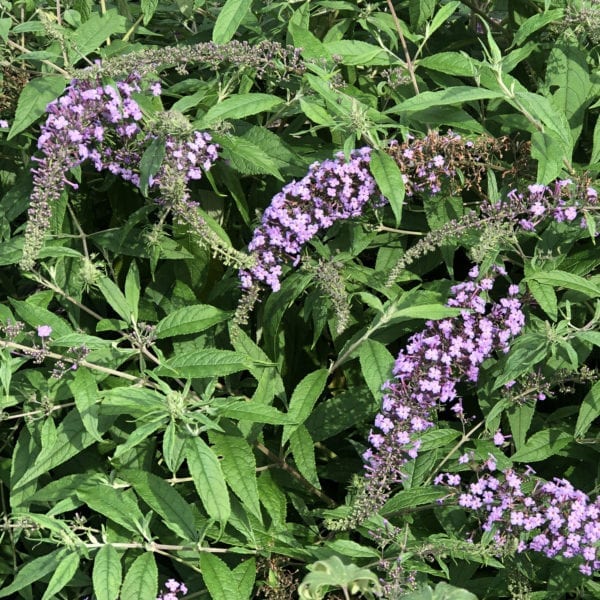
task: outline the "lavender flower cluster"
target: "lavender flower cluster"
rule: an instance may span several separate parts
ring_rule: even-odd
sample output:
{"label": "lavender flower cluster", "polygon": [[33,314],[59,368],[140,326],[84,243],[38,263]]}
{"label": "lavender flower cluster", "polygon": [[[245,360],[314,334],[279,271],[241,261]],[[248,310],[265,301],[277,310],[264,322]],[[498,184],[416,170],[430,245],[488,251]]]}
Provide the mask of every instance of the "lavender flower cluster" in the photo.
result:
{"label": "lavender flower cluster", "polygon": [[289,261],[295,266],[299,263],[301,251],[305,244],[320,231],[330,227],[337,221],[361,215],[366,204],[377,197],[375,180],[369,172],[370,148],[366,147],[352,153],[348,162],[340,151],[335,159],[312,163],[307,174],[303,179],[289,183],[275,196],[263,215],[261,226],[256,229],[248,248],[255,258],[255,266],[240,272],[242,288],[250,289],[260,282],[267,284],[274,292],[279,290],[283,263]]}
{"label": "lavender flower cluster", "polygon": [[[585,190],[581,190],[569,179],[555,181],[553,185],[549,186],[538,184],[529,185],[526,194],[520,193],[516,190],[510,191],[507,196],[508,203],[516,207],[520,207],[523,214],[517,221],[519,227],[526,231],[534,231],[541,221],[549,217],[558,222],[573,222],[579,217],[582,206],[595,206],[598,202],[598,192],[593,188],[588,186]],[[587,224],[585,217],[581,217],[580,226],[585,228]]]}
{"label": "lavender flower cluster", "polygon": [[586,494],[576,489],[565,479],[555,478],[549,482],[536,481],[532,491],[524,491],[531,482],[533,471],[529,469],[522,475],[509,468],[497,476],[495,460],[491,459],[482,465],[486,471],[474,482],[461,488],[461,476],[457,474],[443,473],[437,476],[435,483],[452,487],[458,495],[459,505],[476,511],[483,519],[482,530],[494,532],[494,541],[500,546],[506,546],[513,536],[520,538],[517,552],[531,550],[544,553],[549,559],[558,556],[584,559],[579,568],[584,575],[591,575],[594,570],[600,569],[600,558],[597,554],[597,547],[600,540],[600,497],[592,502]]}
{"label": "lavender flower cluster", "polygon": [[[434,413],[444,405],[461,417],[463,413],[462,402],[456,387],[460,381],[477,382],[481,364],[497,350],[506,354],[509,348],[509,340],[520,333],[524,325],[524,316],[518,296],[518,286],[510,285],[508,296],[488,306],[485,295],[493,288],[494,277],[486,277],[477,282],[478,268],[474,267],[470,272],[470,279],[451,288],[452,296],[448,301],[448,306],[461,309],[459,316],[438,321],[428,321],[424,330],[412,336],[405,349],[398,354],[393,371],[394,379],[385,383],[382,410],[375,418],[375,430],[368,436],[371,447],[363,455],[366,465],[366,476],[373,488],[380,486],[379,496],[387,494],[391,485],[402,481],[404,464],[417,456],[421,444],[420,435],[434,426]],[[503,267],[496,267],[496,273],[505,274]]]}
{"label": "lavender flower cluster", "polygon": [[168,591],[160,593],[156,600],[179,600],[180,598],[179,593],[182,597],[187,594],[188,590],[187,586],[183,583],[177,581],[173,579],[169,579],[165,584],[165,587]]}
{"label": "lavender flower cluster", "polygon": [[[279,291],[283,264],[290,262],[295,266],[299,263],[301,250],[318,232],[329,227],[336,221],[360,216],[370,201],[381,205],[387,201],[377,191],[376,183],[369,170],[371,148],[365,147],[353,152],[347,161],[341,152],[334,159],[312,164],[306,176],[285,186],[274,198],[264,213],[261,225],[255,230],[248,248],[256,262],[252,268],[239,271],[243,290],[251,290],[264,283],[274,291]],[[503,139],[497,140],[483,136],[475,142],[462,139],[460,135],[450,132],[443,135],[432,132],[422,139],[409,138],[404,144],[392,143],[388,151],[402,170],[407,196],[422,193],[435,194],[441,191],[443,182],[448,181],[455,193],[463,187],[477,186],[492,156],[500,157],[505,144]],[[459,169],[464,176],[461,185],[458,175]]]}
{"label": "lavender flower cluster", "polygon": [[138,105],[131,97],[131,93],[140,89],[134,76],[120,83],[118,90],[109,85],[101,86],[73,80],[62,97],[50,103],[47,108],[48,116],[37,142],[42,157],[35,156],[31,159],[39,164],[32,169],[34,189],[31,195],[25,237],[26,243],[21,265],[25,269],[31,269],[42,245],[44,236],[49,228],[53,205],[60,197],[67,184],[76,189],[78,185],[67,179],[66,173],[89,158],[98,170],[105,166],[113,172],[118,172],[126,178],[132,179],[132,171],[126,166],[122,167],[121,163],[133,162],[134,157],[113,156],[113,151],[106,144],[106,137],[111,130],[123,137],[125,141],[132,141],[139,131],[139,125],[142,115]]}
{"label": "lavender flower cluster", "polygon": [[[68,171],[89,160],[97,171],[106,170],[136,186],[140,185],[139,163],[145,148],[157,136],[152,132],[143,133],[142,112],[133,95],[142,91],[140,74],[132,73],[125,80],[116,82],[116,87],[85,80],[72,80],[64,95],[47,106],[48,117],[38,139],[38,149],[42,155],[31,158],[39,164],[32,170],[34,188],[32,193],[25,236],[25,244],[21,267],[26,270],[31,269],[42,246],[44,237],[49,228],[53,205],[60,197],[67,184],[77,190],[78,185],[66,178]],[[185,132],[185,135],[169,134],[165,135],[166,155],[163,165],[150,184],[164,196],[175,171],[183,181],[180,186],[185,194],[187,181],[201,178],[201,168],[208,170],[217,158],[217,146],[211,143],[210,135],[202,132]],[[161,93],[160,84],[156,82],[149,87],[155,97]]]}

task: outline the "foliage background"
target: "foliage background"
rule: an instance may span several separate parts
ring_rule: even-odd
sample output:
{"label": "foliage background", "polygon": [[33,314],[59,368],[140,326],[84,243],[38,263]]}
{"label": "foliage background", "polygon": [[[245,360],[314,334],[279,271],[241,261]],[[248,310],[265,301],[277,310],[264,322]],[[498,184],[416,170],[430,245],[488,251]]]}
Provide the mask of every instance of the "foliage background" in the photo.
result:
{"label": "foliage background", "polygon": [[[270,1],[12,2],[0,0],[1,71],[0,128],[0,355],[2,544],[0,550],[1,598],[156,598],[169,578],[186,583],[189,598],[227,599],[356,596],[490,598],[594,597],[600,590],[596,577],[580,574],[577,561],[498,549],[448,491],[432,484],[432,472],[470,470],[457,459],[470,451],[483,461],[491,451],[504,468],[533,466],[539,478],[563,477],[595,499],[598,487],[598,424],[600,388],[596,382],[600,286],[595,238],[596,209],[576,190],[586,228],[545,220],[532,232],[482,218],[481,203],[505,201],[511,189],[568,177],[584,189],[596,179],[600,154],[598,51],[600,7],[596,1]],[[528,322],[507,356],[489,360],[477,385],[464,390],[467,423],[442,412],[403,482],[377,514],[345,531],[335,527],[360,495],[361,458],[397,353],[428,318],[443,318],[450,285],[464,280],[473,264],[504,263],[523,297]],[[191,128],[208,131],[221,148],[221,160],[190,188],[205,230],[176,219],[146,191],[84,164],[66,175],[72,182],[53,206],[49,233],[34,268],[21,269],[37,141],[48,103],[62,94],[71,77],[118,80],[135,69],[162,83],[161,97],[139,94],[144,131],[159,131],[167,109],[183,116]],[[360,218],[340,221],[306,245],[299,268],[285,264],[280,292],[261,291],[252,311],[241,292],[237,269],[265,208],[286,183],[303,177],[311,164],[365,145],[373,148],[373,176],[389,204],[367,208]],[[390,142],[445,136],[449,129],[469,140],[495,139],[499,149],[462,164],[454,187],[444,180],[441,193],[404,195],[402,173],[387,150]],[[144,153],[141,178],[155,174],[160,159]],[[510,438],[498,449],[491,438],[499,428]],[[40,326],[51,326],[51,336],[40,335]],[[514,379],[519,393],[504,389]]]}

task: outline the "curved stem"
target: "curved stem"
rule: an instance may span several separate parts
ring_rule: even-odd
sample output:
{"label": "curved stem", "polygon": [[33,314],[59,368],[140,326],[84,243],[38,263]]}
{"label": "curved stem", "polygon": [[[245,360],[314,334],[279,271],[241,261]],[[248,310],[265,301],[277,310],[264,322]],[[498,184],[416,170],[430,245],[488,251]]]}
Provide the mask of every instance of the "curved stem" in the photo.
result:
{"label": "curved stem", "polygon": [[416,96],[420,93],[415,74],[414,66],[401,28],[400,23],[391,0],[387,0],[387,4],[394,21],[395,26],[401,43],[405,58],[407,68]]}

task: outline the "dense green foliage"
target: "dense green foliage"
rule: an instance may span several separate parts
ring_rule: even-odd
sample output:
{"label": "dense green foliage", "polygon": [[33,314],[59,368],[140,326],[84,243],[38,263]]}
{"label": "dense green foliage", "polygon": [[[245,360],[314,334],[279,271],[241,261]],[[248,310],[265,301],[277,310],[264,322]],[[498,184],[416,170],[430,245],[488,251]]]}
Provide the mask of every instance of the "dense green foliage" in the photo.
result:
{"label": "dense green foliage", "polygon": [[[0,1],[0,598],[125,600],[185,597],[219,600],[374,597],[428,599],[600,597],[598,562],[589,554],[599,545],[600,283],[596,181],[600,168],[599,3],[595,0],[140,0]],[[393,384],[398,404],[437,380],[436,370],[402,381],[398,365],[418,347],[415,335],[443,336],[444,326],[466,334],[477,312],[474,296],[495,316],[493,344],[477,360],[472,348],[450,375],[463,410],[436,398],[410,427],[410,443],[394,442],[385,468],[370,457],[380,451],[375,431],[392,412],[381,400]],[[558,499],[563,525],[527,525],[528,497],[547,512],[554,478],[564,478],[579,491]],[[512,516],[483,528],[487,514],[465,490],[488,475],[496,474],[490,506],[506,501]],[[437,353],[423,351],[417,368],[437,368]],[[298,228],[285,247],[272,241],[285,227]],[[553,554],[534,533],[563,541]],[[299,243],[303,218],[315,229]]]}

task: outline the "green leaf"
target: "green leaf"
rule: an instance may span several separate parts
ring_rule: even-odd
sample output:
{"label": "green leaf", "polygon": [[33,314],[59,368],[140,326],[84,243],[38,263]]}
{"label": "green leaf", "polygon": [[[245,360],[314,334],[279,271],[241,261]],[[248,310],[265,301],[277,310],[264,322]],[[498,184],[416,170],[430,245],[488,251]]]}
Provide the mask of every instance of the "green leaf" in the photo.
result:
{"label": "green leaf", "polygon": [[186,448],[186,455],[187,463],[197,491],[209,517],[218,521],[223,525],[229,518],[231,511],[230,502],[225,480],[219,461],[210,447],[199,437],[187,439]]}
{"label": "green leaf", "polygon": [[[52,447],[45,448],[36,456],[35,461],[23,475],[16,485],[20,487],[44,474],[48,474],[51,469],[67,461],[95,442],[94,436],[87,432],[77,410],[73,409],[67,415],[56,429],[56,438]],[[102,418],[98,424],[98,431],[101,435],[111,426],[113,419]]]}
{"label": "green leaf", "polygon": [[392,61],[391,55],[379,46],[374,45],[363,41],[343,39],[345,40],[332,41],[323,44],[327,54],[340,57],[342,64],[353,66],[359,65],[363,66],[390,65]]}
{"label": "green leaf", "polygon": [[8,34],[10,30],[12,23],[12,22],[11,18],[3,18],[1,19],[0,20],[0,38],[2,39],[6,42],[8,39]]}
{"label": "green leaf", "polygon": [[326,109],[322,105],[308,99],[300,98],[300,107],[308,119],[319,125],[326,126],[330,126],[334,125],[335,121]]}
{"label": "green leaf", "polygon": [[430,24],[426,32],[429,37],[450,18],[457,8],[461,5],[460,1],[453,0],[449,2],[440,7],[440,8],[437,12],[432,19]]}
{"label": "green leaf", "polygon": [[556,109],[547,97],[524,90],[516,90],[513,98],[506,97],[506,101],[516,108],[521,112],[526,111],[543,124],[546,133],[552,133],[560,144],[563,154],[562,158],[570,159],[570,155],[573,147],[573,140],[568,122],[564,113]]}
{"label": "green leaf", "polygon": [[10,303],[15,309],[15,311],[20,318],[33,328],[35,328],[40,325],[50,325],[52,328],[52,336],[55,337],[67,335],[73,333],[72,328],[63,319],[47,309],[37,306],[30,301],[20,301],[10,299]]}
{"label": "green leaf", "polygon": [[439,106],[443,106],[483,100],[503,98],[505,96],[499,92],[481,88],[462,86],[457,86],[434,92],[427,91],[406,100],[387,111],[387,113],[398,114],[410,113],[423,110],[430,107]]}
{"label": "green leaf", "polygon": [[99,408],[99,394],[95,379],[89,370],[82,367],[77,370],[73,378],[68,384],[74,398],[76,406],[83,424],[87,432],[97,441],[101,441],[102,437],[98,430]]}
{"label": "green leaf", "polygon": [[55,570],[65,552],[64,549],[58,549],[34,559],[27,563],[19,570],[11,584],[0,590],[0,598],[4,598],[10,596],[14,596],[14,594],[29,585],[43,578],[50,573]]}
{"label": "green leaf", "polygon": [[[114,458],[118,458],[141,443],[150,436],[163,427],[163,421],[159,419],[137,426],[127,437],[125,442],[117,446],[114,453]],[[166,418],[167,412],[166,406],[164,409],[164,418]]]}
{"label": "green leaf", "polygon": [[570,289],[584,294],[591,298],[595,298],[600,297],[600,287],[592,282],[578,275],[560,270],[554,270],[546,272],[540,271],[532,274],[525,278],[526,281],[533,279],[540,283],[549,285],[560,288]]}
{"label": "green leaf", "polygon": [[575,35],[568,28],[561,36],[550,52],[546,68],[546,87],[553,92],[552,103],[556,110],[565,115],[569,123],[574,141],[578,138],[583,125],[585,110],[590,101],[590,91],[592,87],[587,62],[587,54],[579,48],[579,43]]}
{"label": "green leaf", "polygon": [[141,288],[140,283],[140,275],[138,266],[136,261],[133,260],[126,277],[124,289],[126,301],[131,310],[133,317],[133,321],[137,323],[138,317],[138,308],[140,297]]}
{"label": "green leaf", "polygon": [[535,279],[528,279],[527,284],[529,290],[544,312],[554,321],[558,319],[557,297],[553,287],[551,285],[543,284]]}
{"label": "green leaf", "polygon": [[592,165],[600,162],[600,119],[598,119],[594,127],[593,138],[593,144],[592,153],[590,159],[590,165]]}
{"label": "green leaf", "polygon": [[450,307],[440,304],[423,304],[421,305],[410,306],[400,308],[393,312],[390,320],[424,319],[433,320],[437,320],[455,317],[460,314],[460,309]]}
{"label": "green leaf", "polygon": [[257,401],[245,401],[234,400],[220,402],[218,406],[218,415],[238,420],[245,420],[256,423],[265,423],[275,425],[294,425],[296,423],[288,413],[283,413],[271,406],[261,404]]}
{"label": "green leaf", "polygon": [[252,4],[252,0],[227,0],[220,12],[214,25],[212,39],[216,44],[225,44],[231,41],[239,26],[249,12]]}
{"label": "green leaf", "polygon": [[470,77],[474,76],[476,72],[476,60],[462,52],[440,52],[423,58],[418,61],[416,66],[425,68],[451,75]]}
{"label": "green leaf", "polygon": [[284,527],[286,520],[288,499],[286,495],[275,481],[269,471],[263,471],[258,479],[258,483],[260,498],[274,526],[278,528]]}
{"label": "green leaf", "polygon": [[80,558],[76,552],[72,552],[66,555],[57,565],[51,578],[45,590],[41,600],[49,600],[61,591],[73,578],[79,566]]}
{"label": "green leaf", "polygon": [[224,434],[213,432],[211,438],[215,452],[222,457],[221,462],[222,471],[229,486],[256,518],[262,521],[256,473],[256,461],[253,450],[246,440],[240,436]]}
{"label": "green leaf", "polygon": [[375,548],[365,546],[351,540],[341,539],[336,539],[332,541],[325,542],[325,546],[329,549],[338,554],[354,558],[378,558],[380,556]]}
{"label": "green leaf", "polygon": [[117,600],[119,596],[119,591],[122,581],[122,567],[119,555],[112,545],[106,543],[98,552],[95,557],[92,575],[93,589],[97,600]]}
{"label": "green leaf", "polygon": [[377,412],[381,401],[381,394],[375,398],[371,392],[365,388],[358,388],[354,387],[341,393],[328,400],[317,405],[307,420],[305,424],[313,440],[317,442],[330,438],[358,423],[371,421]]}
{"label": "green leaf", "polygon": [[139,417],[142,417],[151,412],[163,412],[167,414],[165,397],[160,393],[152,389],[127,386],[122,386],[116,388],[101,390],[101,405],[103,414],[128,414]]}
{"label": "green leaf", "polygon": [[394,358],[387,348],[382,343],[368,339],[361,344],[359,351],[359,359],[363,376],[375,400],[379,402],[381,398],[383,384],[391,378],[394,362]]}
{"label": "green leaf", "polygon": [[249,369],[250,359],[244,355],[230,350],[206,349],[177,355],[168,360],[155,370],[156,374],[168,376],[177,376],[189,378],[202,378],[223,376]]}
{"label": "green leaf", "polygon": [[270,295],[265,303],[264,308],[265,314],[270,316],[263,323],[266,352],[271,356],[277,356],[276,341],[283,316],[286,311],[311,282],[313,278],[311,275],[295,272],[284,280],[278,293]]}
{"label": "green leaf", "polygon": [[556,454],[573,440],[572,436],[557,428],[549,428],[538,432],[531,436],[523,446],[511,457],[513,461],[520,462],[535,462],[544,460]]}
{"label": "green leaf", "polygon": [[155,12],[158,5],[158,0],[141,0],[141,10],[143,17],[143,23],[145,27],[150,21]]}
{"label": "green leaf", "polygon": [[199,304],[184,307],[169,314],[157,324],[155,332],[157,339],[163,339],[180,335],[185,335],[193,333],[198,333],[207,329],[218,323],[225,321],[231,317],[231,313],[217,308],[211,305]]}
{"label": "green leaf", "polygon": [[153,552],[147,552],[137,557],[132,564],[127,573],[123,582],[120,598],[124,599],[128,598],[138,600],[156,600],[158,592],[158,572]]}
{"label": "green leaf", "polygon": [[186,435],[184,438],[184,434],[180,434],[176,421],[171,420],[167,426],[163,435],[163,455],[168,468],[174,475],[177,472],[185,458],[184,451]]}
{"label": "green leaf", "polygon": [[120,489],[115,489],[107,484],[103,484],[77,490],[77,497],[82,501],[86,503],[90,509],[103,515],[133,533],[140,533],[137,524],[143,522],[144,517],[133,495],[133,492]]}
{"label": "green leaf", "polygon": [[596,331],[587,331],[576,331],[575,338],[583,340],[591,344],[596,346],[600,346],[600,332]]}
{"label": "green leaf", "polygon": [[559,177],[564,167],[563,157],[565,157],[564,146],[558,136],[551,131],[543,132],[535,131],[531,137],[531,157],[538,162],[536,181],[543,184],[548,184],[555,179]]}
{"label": "green leaf", "polygon": [[453,429],[448,429],[443,428],[439,429],[431,429],[420,434],[421,446],[419,452],[423,452],[446,446],[452,443],[460,436],[460,432]]}
{"label": "green leaf", "polygon": [[140,160],[139,166],[140,172],[140,178],[139,189],[144,196],[147,196],[151,177],[154,177],[162,165],[166,151],[165,143],[162,138],[157,137],[150,143],[144,152]]}
{"label": "green leaf", "polygon": [[388,154],[380,150],[377,150],[371,153],[370,169],[381,192],[388,200],[394,214],[396,223],[396,227],[399,227],[402,217],[402,212],[405,194],[405,189],[403,176],[395,160]]}
{"label": "green leaf", "polygon": [[214,554],[207,552],[200,553],[200,567],[202,571],[203,579],[212,599],[213,600],[236,600],[240,599],[234,579],[230,570],[224,562]]}
{"label": "green leaf", "polygon": [[202,118],[198,126],[205,128],[219,121],[227,119],[240,119],[263,112],[270,111],[284,103],[282,99],[274,95],[261,93],[247,93],[245,94],[234,94],[210,108]]}
{"label": "green leaf", "polygon": [[400,491],[390,498],[381,509],[381,514],[384,516],[391,513],[404,511],[408,512],[416,507],[429,504],[435,504],[437,500],[447,495],[448,490],[444,487],[429,485]]}
{"label": "green leaf", "polygon": [[513,346],[510,352],[504,362],[504,367],[501,374],[496,380],[494,385],[494,389],[498,389],[507,383],[518,378],[522,374],[532,370],[536,364],[546,357],[547,351],[547,345],[546,340],[542,340],[537,336],[528,336],[526,334],[521,336]]}
{"label": "green leaf", "polygon": [[135,491],[150,508],[164,519],[165,526],[172,530],[179,537],[192,542],[197,541],[197,534],[194,524],[194,515],[191,508],[175,488],[159,477],[151,473],[139,470],[122,470],[119,475],[131,484]]}
{"label": "green leaf", "polygon": [[72,34],[71,39],[72,48],[69,52],[69,58],[71,63],[76,63],[82,58],[95,51],[110,37],[116,34],[126,33],[127,29],[126,18],[120,15],[116,9],[109,9],[102,15],[95,13]]}
{"label": "green leaf", "polygon": [[46,112],[47,105],[61,95],[66,87],[67,81],[64,77],[57,75],[46,75],[41,77],[37,77],[28,82],[20,94],[13,122],[7,137],[8,140],[27,128]]}
{"label": "green leaf", "polygon": [[237,592],[241,600],[248,600],[251,598],[256,577],[257,572],[256,567],[256,560],[253,558],[242,562],[231,572],[237,587]]}
{"label": "green leaf", "polygon": [[519,46],[532,34],[550,23],[560,21],[564,13],[564,9],[553,9],[535,15],[525,20],[514,35],[511,47],[515,47]]}
{"label": "green leaf", "polygon": [[535,403],[531,401],[525,403],[513,405],[507,412],[511,432],[515,446],[518,452],[524,446],[527,434],[530,428],[535,411]]}
{"label": "green leaf", "polygon": [[263,147],[251,140],[241,137],[230,135],[221,135],[215,134],[213,137],[214,141],[220,144],[222,149],[221,154],[223,158],[228,161],[230,165],[241,173],[247,175],[270,174],[283,182],[283,178],[279,170],[278,161],[266,151]]}
{"label": "green leaf", "polygon": [[230,322],[229,334],[235,350],[248,356],[255,362],[250,367],[250,371],[257,381],[269,390],[269,399],[263,402],[263,404],[269,404],[273,397],[285,395],[285,387],[276,365],[268,366],[260,366],[270,362],[269,358],[265,352],[240,328],[236,325]]}
{"label": "green leaf", "polygon": [[421,30],[426,22],[432,17],[435,11],[436,0],[409,0],[409,13],[411,28],[416,31]]}
{"label": "green leaf", "polygon": [[[288,414],[291,420],[298,424],[304,423],[312,411],[315,404],[323,392],[328,378],[328,369],[320,369],[305,376],[297,385],[292,395],[289,405]],[[289,425],[284,428],[282,439],[283,446],[289,440],[290,436],[299,425]]]}
{"label": "green leaf", "polygon": [[307,429],[304,425],[299,425],[292,433],[290,437],[290,449],[293,455],[296,466],[301,475],[303,475],[307,481],[320,490],[320,484],[317,472],[314,447],[314,443]]}
{"label": "green leaf", "polygon": [[580,407],[575,429],[574,437],[577,439],[584,437],[587,432],[594,421],[600,414],[600,382],[596,382],[592,387],[583,400]]}
{"label": "green leaf", "polygon": [[124,295],[116,284],[112,280],[105,276],[101,276],[95,284],[111,307],[126,323],[131,324],[133,311],[129,305]]}
{"label": "green leaf", "polygon": [[294,13],[288,24],[287,30],[292,39],[294,46],[302,49],[302,56],[306,59],[331,59],[331,55],[326,49],[325,45],[309,30],[310,8],[310,4],[306,3],[300,6]]}
{"label": "green leaf", "polygon": [[[419,590],[403,595],[403,600],[477,600],[477,596],[467,590],[455,587],[445,583],[446,582],[439,582],[433,591],[429,586],[421,587]],[[497,566],[502,566],[497,560],[498,564]]]}

